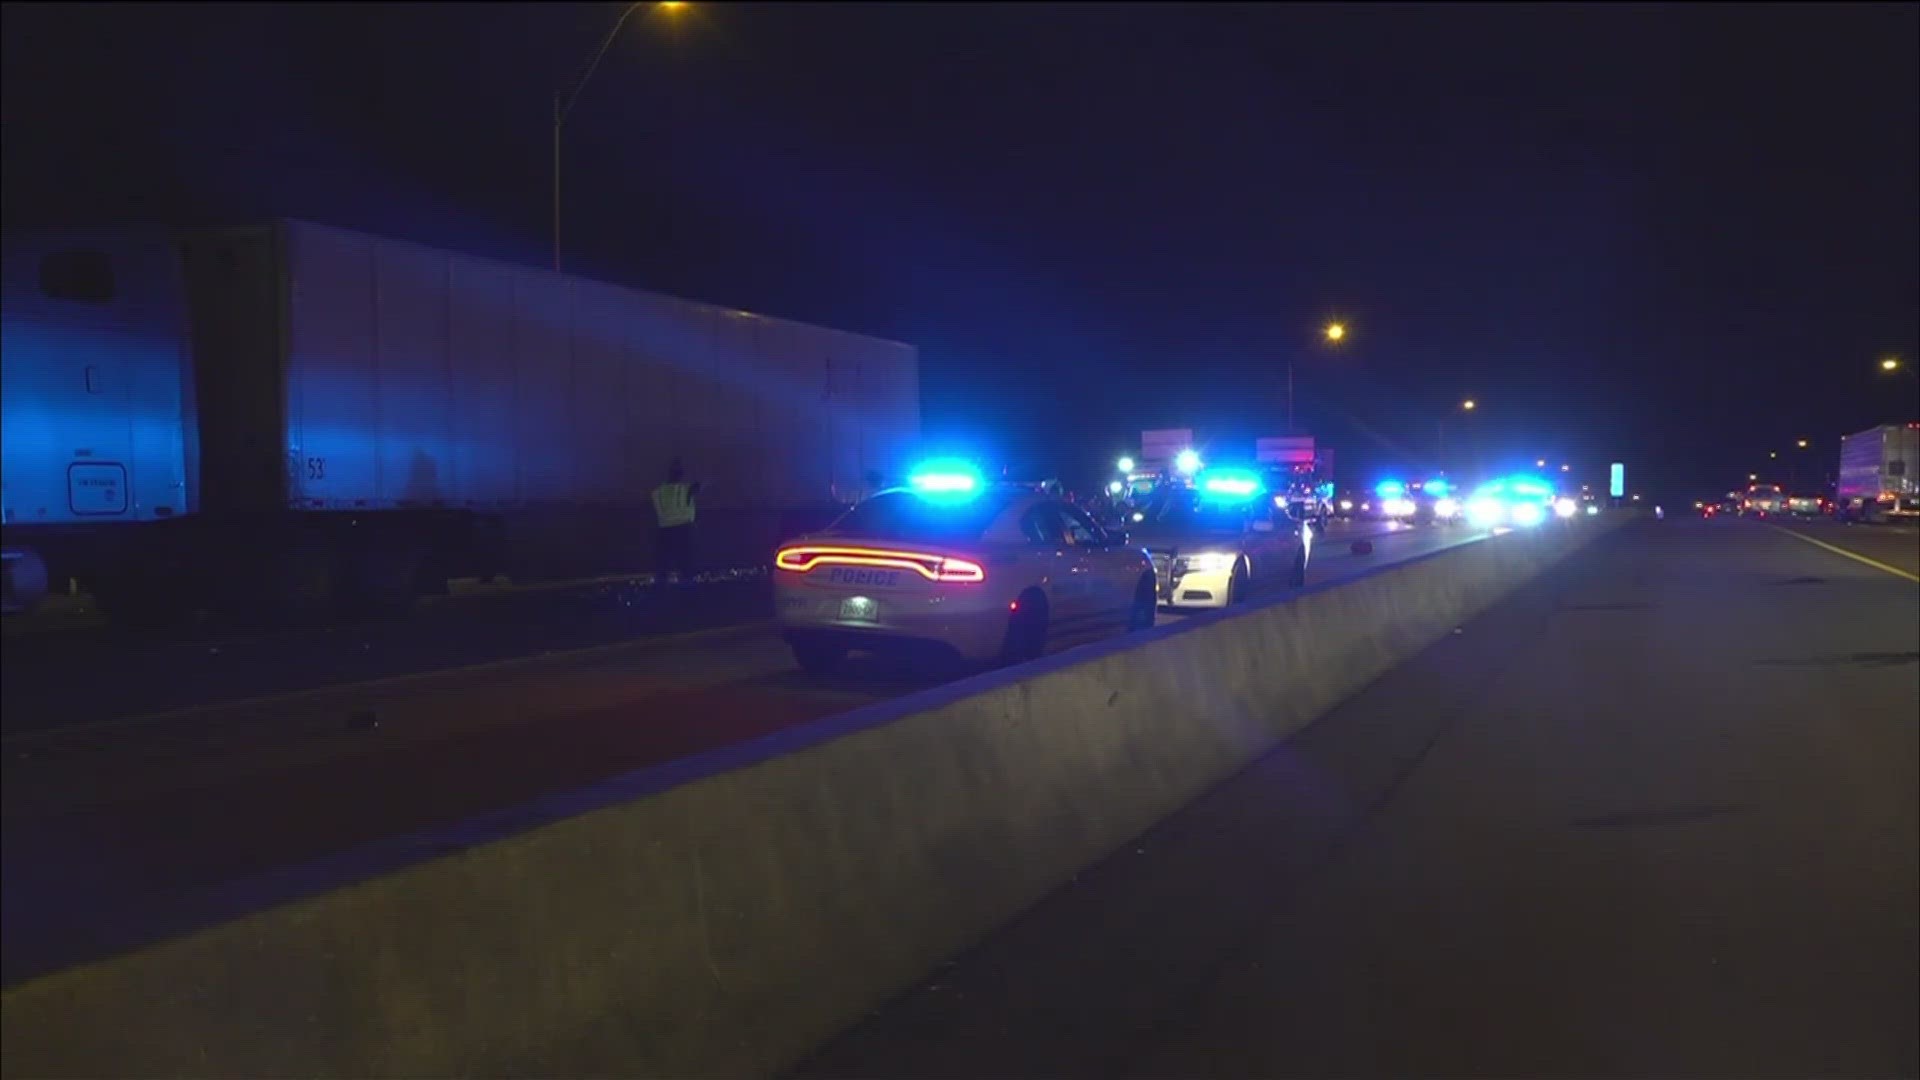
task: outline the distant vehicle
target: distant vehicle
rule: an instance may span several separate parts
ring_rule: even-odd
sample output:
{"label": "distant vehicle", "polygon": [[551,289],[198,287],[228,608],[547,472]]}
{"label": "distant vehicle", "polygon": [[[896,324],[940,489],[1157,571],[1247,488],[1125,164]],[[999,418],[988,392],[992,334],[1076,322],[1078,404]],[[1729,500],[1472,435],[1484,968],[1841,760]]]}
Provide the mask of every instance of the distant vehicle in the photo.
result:
{"label": "distant vehicle", "polygon": [[1411,485],[1410,495],[1416,507],[1413,519],[1417,524],[1431,524],[1448,525],[1461,522],[1464,511],[1460,493],[1451,482],[1440,477]]}
{"label": "distant vehicle", "polygon": [[1842,438],[1834,511],[1838,518],[1849,521],[1877,521],[1920,518],[1920,422],[1903,425],[1884,425]]}
{"label": "distant vehicle", "polygon": [[1820,516],[1830,511],[1830,502],[1825,498],[1817,494],[1802,493],[1788,495],[1786,502],[1787,512],[1794,516],[1809,517]]}
{"label": "distant vehicle", "polygon": [[1144,519],[1133,527],[1134,540],[1144,544],[1152,559],[1159,602],[1171,608],[1220,608],[1247,600],[1257,591],[1278,586],[1303,587],[1315,529],[1310,519],[1299,518],[1262,492],[1245,499],[1210,497],[1204,479],[1198,491],[1171,491],[1145,508]]}
{"label": "distant vehicle", "polygon": [[916,473],[907,487],[885,491],[854,506],[829,527],[783,544],[775,555],[776,616],[798,664],[810,674],[831,673],[852,652],[892,654],[934,650],[975,662],[999,657],[1016,662],[1041,656],[1053,642],[1152,627],[1157,607],[1152,565],[1139,544],[1102,529],[1078,507],[1030,486],[987,483],[966,470]]}
{"label": "distant vehicle", "polygon": [[1786,497],[1780,485],[1767,483],[1750,484],[1742,499],[1741,514],[1762,517],[1781,514],[1785,511]]}
{"label": "distant vehicle", "polygon": [[[1562,512],[1553,487],[1540,479],[1526,474],[1496,479],[1478,486],[1465,501],[1464,512],[1467,522],[1474,527],[1484,529],[1537,527],[1557,516],[1572,516],[1578,507]],[[1572,508],[1572,499],[1565,499],[1565,503]]]}
{"label": "distant vehicle", "polygon": [[913,347],[314,224],[285,221],[239,228],[188,230],[7,230],[4,254],[4,546],[31,553],[60,587],[73,578],[114,616],[149,623],[203,608],[279,618],[401,602],[459,576],[501,573],[532,577],[640,569],[653,527],[648,495],[675,456],[701,481],[702,553],[735,566],[761,562],[781,537],[830,520],[840,495],[858,490],[869,471],[895,476],[919,430],[917,359]]}
{"label": "distant vehicle", "polygon": [[1388,480],[1377,483],[1364,518],[1378,521],[1411,523],[1419,512],[1420,506],[1405,483],[1399,480]]}
{"label": "distant vehicle", "polygon": [[1255,463],[1267,491],[1282,499],[1282,504],[1296,520],[1309,520],[1322,530],[1336,513],[1335,486],[1332,478],[1334,457],[1330,449],[1317,446],[1313,435],[1293,435],[1257,438],[1255,442]]}

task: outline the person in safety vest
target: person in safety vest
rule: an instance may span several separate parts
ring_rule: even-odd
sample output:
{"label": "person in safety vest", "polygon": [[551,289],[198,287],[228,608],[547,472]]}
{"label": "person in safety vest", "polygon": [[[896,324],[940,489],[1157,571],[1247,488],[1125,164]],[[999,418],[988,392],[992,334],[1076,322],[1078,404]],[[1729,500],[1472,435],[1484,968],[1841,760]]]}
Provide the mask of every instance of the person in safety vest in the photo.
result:
{"label": "person in safety vest", "polygon": [[654,488],[651,497],[658,524],[658,560],[669,581],[692,576],[693,570],[693,532],[696,513],[695,501],[701,484],[686,481],[683,463],[676,457],[669,465],[665,482]]}

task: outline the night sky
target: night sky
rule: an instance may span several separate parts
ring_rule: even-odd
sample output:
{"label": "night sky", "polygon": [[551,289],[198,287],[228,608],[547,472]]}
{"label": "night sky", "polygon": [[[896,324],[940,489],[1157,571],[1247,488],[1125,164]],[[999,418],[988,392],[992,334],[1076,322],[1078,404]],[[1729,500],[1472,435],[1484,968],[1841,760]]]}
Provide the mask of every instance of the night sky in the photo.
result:
{"label": "night sky", "polygon": [[[581,96],[564,138],[569,269],[669,293],[902,339],[921,346],[926,422],[934,432],[1068,465],[1107,462],[1144,426],[1191,426],[1228,442],[1284,429],[1286,366],[1295,361],[1300,424],[1341,450],[1343,479],[1435,464],[1436,447],[1571,461],[1596,481],[1616,456],[1657,493],[1721,490],[1806,436],[1830,458],[1840,433],[1916,416],[1915,345],[1920,339],[1920,17],[1917,5],[1595,6],[982,5],[699,5],[630,22]],[[550,99],[619,15],[619,4],[6,5],[4,211],[7,223],[304,217],[537,264],[549,257]],[[1330,351],[1315,336],[1329,316],[1349,322],[1353,340]],[[1882,376],[1877,359],[1904,356],[1907,374]]]}

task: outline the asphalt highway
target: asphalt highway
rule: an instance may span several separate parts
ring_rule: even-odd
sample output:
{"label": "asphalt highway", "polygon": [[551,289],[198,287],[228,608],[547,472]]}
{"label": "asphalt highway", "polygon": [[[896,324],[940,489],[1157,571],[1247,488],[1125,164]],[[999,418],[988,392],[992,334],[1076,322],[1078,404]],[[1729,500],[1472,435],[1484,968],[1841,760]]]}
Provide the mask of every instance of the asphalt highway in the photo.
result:
{"label": "asphalt highway", "polygon": [[1671,518],[1616,529],[1375,684],[1271,754],[1125,847],[825,1048],[798,1071],[803,1077],[1228,1077],[1466,1076],[1915,1077],[1920,1067],[1920,588],[1910,576],[1913,539],[1859,530]]}
{"label": "asphalt highway", "polygon": [[[52,711],[36,720],[10,719],[4,767],[4,845],[0,849],[6,982],[102,952],[131,913],[150,914],[213,884],[298,863],[377,839],[408,834],[909,692],[945,677],[871,663],[827,684],[803,678],[774,629],[762,621],[628,640],[617,613],[592,621],[627,595],[617,589],[593,596],[560,596],[557,610],[515,600],[496,608],[468,606],[386,627],[332,632],[377,634],[410,657],[471,655],[424,639],[436,633],[497,648],[505,641],[603,640],[580,648],[518,655],[446,671],[417,671],[144,716]],[[1356,554],[1346,544],[1369,530],[1344,526],[1316,548],[1309,582],[1332,580],[1476,538],[1468,528],[1420,528],[1372,536],[1373,552]],[[256,660],[235,670],[270,671],[287,668],[286,643],[333,639],[298,633],[236,637]],[[84,701],[113,701],[109,671],[74,686]],[[634,603],[698,604],[700,589]],[[231,689],[248,681],[198,683],[183,675],[169,686]],[[538,625],[500,628],[481,616],[489,610],[498,621],[538,621]],[[565,640],[568,614],[587,625]],[[17,657],[9,644],[7,680],[11,691]]]}

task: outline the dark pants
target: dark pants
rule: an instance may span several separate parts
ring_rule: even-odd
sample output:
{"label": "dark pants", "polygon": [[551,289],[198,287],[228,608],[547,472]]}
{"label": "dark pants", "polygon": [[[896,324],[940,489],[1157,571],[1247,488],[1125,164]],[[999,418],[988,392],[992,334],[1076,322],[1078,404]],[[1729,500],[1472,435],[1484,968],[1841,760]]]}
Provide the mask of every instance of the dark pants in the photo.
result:
{"label": "dark pants", "polygon": [[678,573],[683,579],[693,574],[693,524],[659,528],[657,559],[659,570]]}

